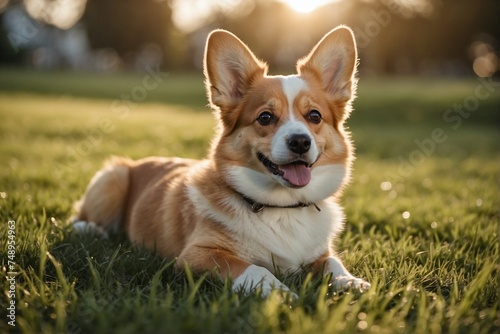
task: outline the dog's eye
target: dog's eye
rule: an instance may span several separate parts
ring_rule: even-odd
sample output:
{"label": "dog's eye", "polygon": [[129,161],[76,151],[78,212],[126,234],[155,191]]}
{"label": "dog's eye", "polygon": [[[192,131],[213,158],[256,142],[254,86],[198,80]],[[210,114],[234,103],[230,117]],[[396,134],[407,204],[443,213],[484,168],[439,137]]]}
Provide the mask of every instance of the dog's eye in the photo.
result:
{"label": "dog's eye", "polygon": [[314,110],[311,110],[307,116],[307,119],[313,123],[318,124],[321,122],[322,118],[322,117],[321,113],[317,110],[313,109]]}
{"label": "dog's eye", "polygon": [[268,125],[273,121],[274,117],[270,112],[266,111],[264,111],[258,116],[257,121],[262,125]]}

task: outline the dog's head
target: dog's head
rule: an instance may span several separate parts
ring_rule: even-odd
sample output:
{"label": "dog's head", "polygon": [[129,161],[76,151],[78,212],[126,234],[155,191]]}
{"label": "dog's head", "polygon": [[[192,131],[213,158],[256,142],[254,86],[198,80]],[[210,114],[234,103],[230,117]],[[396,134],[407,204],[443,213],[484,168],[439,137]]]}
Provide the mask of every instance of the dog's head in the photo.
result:
{"label": "dog's head", "polygon": [[351,149],[349,139],[343,129],[343,122],[348,116],[356,85],[355,75],[357,56],[354,36],[348,27],[339,27],[326,34],[307,56],[297,63],[298,75],[280,76],[267,76],[267,65],[259,61],[247,47],[235,36],[227,31],[217,30],[211,33],[207,40],[204,69],[209,100],[221,124],[219,136],[214,142],[212,154],[219,169],[235,189],[251,198],[262,200],[275,205],[286,205],[296,201],[317,201],[330,196],[340,188],[348,174],[351,157]]}

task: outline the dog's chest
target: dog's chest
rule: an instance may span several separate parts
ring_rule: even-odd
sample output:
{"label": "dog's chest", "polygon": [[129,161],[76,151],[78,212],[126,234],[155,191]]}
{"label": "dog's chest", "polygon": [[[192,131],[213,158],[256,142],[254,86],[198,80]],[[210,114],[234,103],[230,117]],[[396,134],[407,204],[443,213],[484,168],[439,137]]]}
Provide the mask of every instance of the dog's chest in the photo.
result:
{"label": "dog's chest", "polygon": [[303,208],[264,208],[260,213],[255,213],[250,210],[246,202],[236,198],[227,198],[225,202],[219,205],[214,205],[200,191],[197,187],[188,186],[188,195],[196,210],[197,214],[220,224],[225,232],[229,234],[232,240],[231,247],[239,257],[247,261],[267,268],[273,272],[275,264],[283,271],[300,269],[304,265],[309,264],[324,254],[331,246],[332,238],[341,231],[343,224],[343,216],[341,208],[335,202],[328,199],[316,203],[322,211],[318,211],[314,206]]}
{"label": "dog's chest", "polygon": [[342,222],[340,211],[336,205],[328,205],[324,204],[320,213],[313,207],[297,209],[268,209],[256,214],[252,212],[243,216],[241,221],[232,223],[231,229],[237,241],[237,250],[240,256],[254,263],[259,264],[271,270],[276,265],[282,270],[297,270],[303,265],[307,265],[326,252],[332,237],[341,228]]}

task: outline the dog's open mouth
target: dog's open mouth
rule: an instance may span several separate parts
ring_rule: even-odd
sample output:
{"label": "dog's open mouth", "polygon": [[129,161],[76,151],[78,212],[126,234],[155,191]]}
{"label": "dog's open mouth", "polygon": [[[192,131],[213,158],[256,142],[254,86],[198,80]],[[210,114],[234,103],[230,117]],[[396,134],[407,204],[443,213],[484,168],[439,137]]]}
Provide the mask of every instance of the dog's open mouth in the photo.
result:
{"label": "dog's open mouth", "polygon": [[304,187],[310,182],[311,178],[311,169],[312,165],[302,160],[294,161],[286,164],[280,165],[274,163],[261,153],[258,153],[258,158],[261,162],[272,174],[277,175],[281,177],[286,181],[293,187]]}

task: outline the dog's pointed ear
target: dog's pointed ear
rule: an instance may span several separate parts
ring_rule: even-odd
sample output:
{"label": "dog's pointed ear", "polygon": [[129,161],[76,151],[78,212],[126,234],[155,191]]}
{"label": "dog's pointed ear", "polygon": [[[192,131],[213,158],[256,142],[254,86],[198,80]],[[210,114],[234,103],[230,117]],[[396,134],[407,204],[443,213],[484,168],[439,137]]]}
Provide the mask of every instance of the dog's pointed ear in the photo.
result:
{"label": "dog's pointed ear", "polygon": [[327,91],[333,99],[347,103],[355,95],[356,84],[355,73],[356,75],[357,57],[356,44],[352,30],[345,26],[339,26],[328,33],[324,36],[306,57],[298,61],[297,66],[297,70],[299,74],[308,73],[319,79],[323,86],[323,89]]}
{"label": "dog's pointed ear", "polygon": [[204,64],[204,70],[206,81],[206,86],[209,100],[212,106],[217,106],[221,108],[228,107],[230,108],[236,106],[240,101],[253,80],[258,76],[263,76],[267,73],[267,68],[266,64],[258,60],[243,42],[230,32],[223,30],[214,30],[208,37],[205,51]]}

